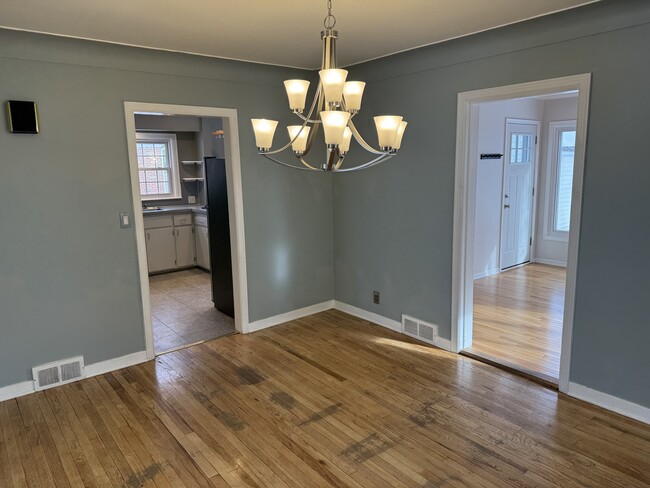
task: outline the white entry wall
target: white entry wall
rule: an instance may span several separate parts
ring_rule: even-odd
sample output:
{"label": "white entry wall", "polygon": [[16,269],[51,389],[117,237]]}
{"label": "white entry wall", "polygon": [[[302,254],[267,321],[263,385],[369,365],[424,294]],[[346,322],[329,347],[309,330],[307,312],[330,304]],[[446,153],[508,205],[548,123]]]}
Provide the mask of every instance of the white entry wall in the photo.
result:
{"label": "white entry wall", "polygon": [[483,103],[479,105],[479,129],[477,150],[474,156],[477,162],[476,203],[475,214],[474,279],[499,273],[499,261],[502,205],[503,201],[503,159],[480,159],[480,154],[504,153],[506,118],[523,119],[541,121],[544,113],[544,101],[535,99],[518,99]]}

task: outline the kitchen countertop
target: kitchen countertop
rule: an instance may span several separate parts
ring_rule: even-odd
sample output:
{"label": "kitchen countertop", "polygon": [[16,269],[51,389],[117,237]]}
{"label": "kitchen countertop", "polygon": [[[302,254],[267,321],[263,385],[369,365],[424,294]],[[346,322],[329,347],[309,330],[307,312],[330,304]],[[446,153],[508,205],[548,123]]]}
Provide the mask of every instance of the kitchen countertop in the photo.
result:
{"label": "kitchen countertop", "polygon": [[155,209],[143,209],[143,216],[152,215],[157,215],[169,213],[179,213],[188,212],[200,214],[205,214],[208,212],[202,206],[198,205],[172,205],[168,206],[159,206]]}

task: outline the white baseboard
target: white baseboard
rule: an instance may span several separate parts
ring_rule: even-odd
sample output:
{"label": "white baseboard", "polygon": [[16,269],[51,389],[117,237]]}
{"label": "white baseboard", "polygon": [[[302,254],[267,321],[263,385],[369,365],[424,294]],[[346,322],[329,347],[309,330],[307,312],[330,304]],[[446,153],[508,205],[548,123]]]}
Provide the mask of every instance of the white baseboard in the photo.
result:
{"label": "white baseboard", "polygon": [[494,268],[486,271],[484,271],[474,274],[473,279],[475,280],[486,277],[498,274],[501,272],[498,268]]}
{"label": "white baseboard", "polygon": [[[146,351],[142,351],[88,365],[84,368],[86,378],[106,373],[131,366],[147,361]],[[25,381],[0,388],[0,402],[23,396],[34,392],[34,381]]]}
{"label": "white baseboard", "polygon": [[250,333],[265,329],[270,327],[294,320],[334,308],[334,300],[329,300],[324,302],[288,312],[249,323],[245,333]]}
{"label": "white baseboard", "polygon": [[354,316],[368,321],[382,326],[393,331],[401,333],[402,328],[402,324],[399,322],[351,305],[335,300],[334,303],[334,308]]}
{"label": "white baseboard", "polygon": [[147,361],[147,356],[146,351],[140,351],[138,352],[88,365],[85,366],[86,378],[114,371],[131,366],[142,363]]}
{"label": "white baseboard", "polygon": [[23,396],[34,392],[34,385],[33,381],[25,381],[23,382],[14,384],[3,387],[0,388],[0,402]]}
{"label": "white baseboard", "polygon": [[605,393],[600,392],[576,383],[570,382],[567,394],[576,398],[612,411],[650,425],[650,408],[633,403]]}
{"label": "white baseboard", "polygon": [[560,261],[541,258],[535,258],[534,261],[536,263],[550,265],[552,266],[567,267],[567,262],[565,261]]}
{"label": "white baseboard", "polygon": [[[334,308],[359,318],[363,319],[399,333],[402,333],[402,326],[401,322],[396,321],[354,306],[335,300],[334,303]],[[439,337],[434,337],[434,345],[442,349],[449,351],[451,350],[451,341],[447,339]]]}

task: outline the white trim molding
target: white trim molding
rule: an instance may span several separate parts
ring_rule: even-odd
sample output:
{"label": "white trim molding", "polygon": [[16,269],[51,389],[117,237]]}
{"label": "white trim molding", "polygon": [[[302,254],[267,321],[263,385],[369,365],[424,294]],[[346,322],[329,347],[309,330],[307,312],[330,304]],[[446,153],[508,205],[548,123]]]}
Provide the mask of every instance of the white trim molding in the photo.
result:
{"label": "white trim molding", "polygon": [[[378,325],[398,333],[403,333],[402,327],[402,323],[351,305],[335,300],[334,303],[334,308],[338,310]],[[434,346],[444,350],[451,351],[451,340],[436,336],[434,339]]]}
{"label": "white trim molding", "polygon": [[569,231],[558,231],[554,229],[554,222],[557,205],[557,194],[559,159],[559,140],[560,132],[567,130],[576,131],[576,120],[566,120],[564,121],[552,121],[548,123],[546,162],[546,181],[544,197],[545,201],[543,221],[543,239],[546,240],[560,242],[568,242],[569,236]]}
{"label": "white trim molding", "polygon": [[238,130],[237,109],[132,102],[124,102],[125,119],[133,203],[133,214],[134,218],[142,303],[142,309],[147,356],[149,360],[155,356],[154,349],[145,234],[140,198],[138,171],[137,165],[135,113],[154,113],[203,117],[219,117],[223,119],[225,139],[226,176],[227,180],[232,257],[233,287],[236,330],[242,333],[249,333],[248,298],[242,180]]}
{"label": "white trim molding", "polygon": [[27,395],[33,393],[35,390],[33,381],[26,381],[10,385],[4,387],[0,387],[0,402]]}
{"label": "white trim molding", "polygon": [[148,361],[147,352],[145,350],[119,357],[84,366],[85,368],[86,378],[92,377],[136,365]]}
{"label": "white trim molding", "polygon": [[570,396],[598,406],[603,408],[650,425],[650,408],[642,406],[637,404],[587,387],[570,381],[566,394]]}
{"label": "white trim molding", "polygon": [[561,267],[567,267],[567,263],[566,261],[562,261],[547,259],[535,257],[534,262],[536,263]]}
{"label": "white trim molding", "polygon": [[341,311],[370,322],[399,333],[402,331],[402,326],[401,322],[390,319],[369,311],[338,301],[334,300],[334,308]]}
{"label": "white trim molding", "polygon": [[255,332],[284,323],[328,310],[334,308],[334,300],[330,300],[321,303],[298,309],[288,312],[256,321],[249,323],[248,328],[249,333]]}
{"label": "white trim molding", "polygon": [[486,271],[484,271],[477,273],[473,275],[474,280],[480,279],[486,277],[492,276],[500,273],[502,271],[498,268],[493,268]]}
{"label": "white trim molding", "polygon": [[[79,381],[83,381],[84,379],[114,371],[128,367],[148,361],[147,352],[144,350],[115,358],[88,365],[85,365],[85,378],[80,378]],[[0,402],[27,395],[35,392],[34,381],[25,381],[0,388]]]}
{"label": "white trim molding", "polygon": [[569,235],[565,305],[563,323],[559,386],[560,391],[566,392],[568,388],[575,299],[578,250],[584,168],[591,79],[591,73],[460,93],[458,96],[454,208],[452,275],[452,351],[458,352],[471,345],[472,335],[474,224],[474,207],[476,179],[476,163],[473,157],[478,131],[478,104],[485,102],[535,96],[578,90],[578,105],[576,146],[571,213],[571,227]]}

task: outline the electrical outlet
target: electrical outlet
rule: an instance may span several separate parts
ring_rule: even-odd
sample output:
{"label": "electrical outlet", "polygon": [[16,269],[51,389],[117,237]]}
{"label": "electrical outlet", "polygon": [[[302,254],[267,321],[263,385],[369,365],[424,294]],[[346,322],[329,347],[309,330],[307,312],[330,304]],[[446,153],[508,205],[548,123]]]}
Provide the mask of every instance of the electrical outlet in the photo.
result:
{"label": "electrical outlet", "polygon": [[195,204],[196,202],[196,197],[194,196],[188,196],[188,204]]}
{"label": "electrical outlet", "polygon": [[380,304],[380,292],[378,291],[373,291],[373,303],[376,304]]}

